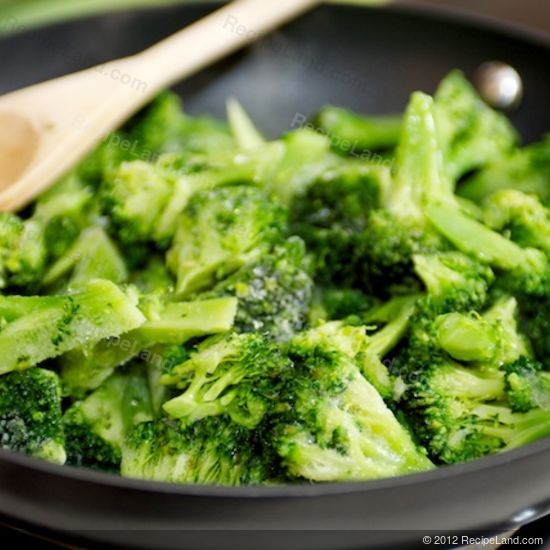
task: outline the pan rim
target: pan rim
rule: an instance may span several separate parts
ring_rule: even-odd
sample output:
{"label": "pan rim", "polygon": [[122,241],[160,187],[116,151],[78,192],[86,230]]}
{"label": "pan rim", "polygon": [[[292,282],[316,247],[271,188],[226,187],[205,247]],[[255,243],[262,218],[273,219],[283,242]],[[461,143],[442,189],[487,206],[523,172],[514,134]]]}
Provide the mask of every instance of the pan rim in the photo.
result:
{"label": "pan rim", "polygon": [[[512,463],[550,451],[550,436],[520,448],[464,463],[439,467],[434,470],[385,479],[347,482],[289,484],[278,486],[254,486],[232,487],[209,485],[191,485],[127,478],[117,475],[64,465],[62,466],[0,448],[0,467],[6,463],[71,481],[144,492],[209,498],[282,499],[308,498],[373,492],[453,479],[500,467],[507,467]],[[436,22],[442,24],[457,24],[483,32],[489,32],[502,35],[506,38],[520,40],[545,49],[550,53],[550,34],[518,23],[511,23],[489,15],[477,14],[460,8],[422,4],[416,5],[405,5],[397,3],[383,6],[331,5],[323,8],[363,11],[384,11]],[[201,10],[216,7],[220,2],[212,1],[199,4],[179,5],[139,8],[85,16],[0,37],[0,43],[19,36],[28,35],[45,30],[49,31],[73,24],[79,24],[102,19],[110,15],[131,14],[194,8]]]}

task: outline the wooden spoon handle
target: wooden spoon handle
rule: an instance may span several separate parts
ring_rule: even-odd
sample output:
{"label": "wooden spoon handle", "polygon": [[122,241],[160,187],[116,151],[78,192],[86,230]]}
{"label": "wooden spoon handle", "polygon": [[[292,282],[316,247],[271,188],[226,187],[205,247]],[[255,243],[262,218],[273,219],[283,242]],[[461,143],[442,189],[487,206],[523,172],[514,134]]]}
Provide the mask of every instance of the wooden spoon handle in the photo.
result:
{"label": "wooden spoon handle", "polygon": [[141,75],[145,75],[149,93],[153,95],[162,89],[196,72],[234,52],[318,4],[321,0],[239,0],[233,2],[146,50],[132,59],[136,72]]}

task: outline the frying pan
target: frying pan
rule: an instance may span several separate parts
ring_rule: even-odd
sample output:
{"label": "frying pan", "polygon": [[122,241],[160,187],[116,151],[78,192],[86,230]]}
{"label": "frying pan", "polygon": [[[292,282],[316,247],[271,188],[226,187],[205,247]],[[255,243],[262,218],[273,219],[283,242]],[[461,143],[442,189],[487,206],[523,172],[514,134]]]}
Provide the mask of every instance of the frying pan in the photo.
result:
{"label": "frying pan", "polygon": [[[421,538],[427,533],[488,533],[513,528],[550,512],[550,438],[509,453],[401,478],[358,483],[246,488],[183,486],[124,479],[110,475],[52,465],[5,451],[0,452],[0,514],[72,540],[77,536],[89,543],[141,548],[219,549],[228,548],[348,549],[426,547]],[[225,99],[232,94],[241,101],[266,134],[274,136],[304,122],[303,118],[325,102],[373,113],[402,111],[412,90],[421,89],[430,92],[450,69],[457,67],[470,74],[484,61],[498,59],[512,64],[522,75],[526,91],[524,103],[511,117],[526,140],[538,139],[550,126],[550,40],[543,36],[457,15],[451,17],[418,10],[324,6],[268,38],[177,87],[189,112],[223,116]],[[0,93],[125,55],[134,53],[206,14],[215,5],[148,9],[90,18],[0,39]]]}

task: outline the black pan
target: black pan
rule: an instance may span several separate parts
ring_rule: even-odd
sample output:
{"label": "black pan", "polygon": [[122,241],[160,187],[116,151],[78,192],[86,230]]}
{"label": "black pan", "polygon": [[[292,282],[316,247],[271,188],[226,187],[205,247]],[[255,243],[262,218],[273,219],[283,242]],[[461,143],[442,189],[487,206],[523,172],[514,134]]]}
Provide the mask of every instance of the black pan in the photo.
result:
{"label": "black pan", "polygon": [[[88,540],[144,548],[233,548],[344,549],[425,547],[421,537],[436,531],[477,534],[512,528],[550,512],[550,438],[510,453],[408,477],[363,483],[247,488],[192,487],[127,480],[113,476],[51,465],[4,451],[0,453],[0,515],[68,536],[77,532]],[[550,126],[550,41],[545,37],[460,18],[415,11],[325,6],[262,42],[177,87],[191,113],[207,112],[222,116],[227,95],[239,98],[265,132],[274,135],[294,127],[318,106],[330,102],[371,113],[401,111],[412,89],[432,91],[447,71],[458,66],[470,75],[481,62],[498,58],[517,67],[524,80],[527,96],[512,118],[526,140],[538,139]],[[153,9],[87,19],[14,36],[0,41],[0,93],[140,50],[208,12],[213,6],[196,6]]]}

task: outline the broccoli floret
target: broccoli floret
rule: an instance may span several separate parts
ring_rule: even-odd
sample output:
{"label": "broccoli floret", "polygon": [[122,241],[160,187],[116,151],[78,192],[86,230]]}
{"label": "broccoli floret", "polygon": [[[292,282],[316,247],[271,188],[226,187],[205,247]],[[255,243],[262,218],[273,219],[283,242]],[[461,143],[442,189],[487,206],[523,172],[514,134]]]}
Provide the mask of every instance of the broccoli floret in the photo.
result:
{"label": "broccoli floret", "polygon": [[514,361],[520,356],[528,353],[529,345],[525,336],[519,331],[517,316],[517,302],[516,298],[502,297],[488,310],[481,316],[475,313],[467,314],[454,312],[437,317],[434,324],[435,336],[438,346],[456,360],[470,362],[477,362],[498,367]]}
{"label": "broccoli floret", "polygon": [[495,278],[492,269],[485,264],[458,252],[444,252],[439,254],[425,255],[415,255],[413,259],[415,272],[422,281],[428,293],[427,308],[440,313],[448,312],[452,310],[465,311],[482,308],[486,302],[489,289]]}
{"label": "broccoli floret", "polygon": [[124,372],[118,372],[109,378],[97,389],[83,400],[75,403],[65,413],[63,419],[66,439],[67,463],[71,465],[116,472],[120,469],[121,450],[125,437],[134,425],[153,420],[153,414],[148,382],[142,368],[136,365]]}
{"label": "broccoli floret", "polygon": [[312,295],[313,283],[309,275],[302,267],[305,260],[305,249],[302,241],[296,237],[292,237],[284,244],[276,248],[273,252],[246,266],[218,284],[213,290],[201,297],[232,296],[237,298],[239,303],[235,323],[235,329],[240,332],[255,332],[262,333],[268,338],[280,341],[288,340],[293,334],[303,329],[306,323]]}
{"label": "broccoli floret", "polygon": [[442,149],[445,153],[446,168],[452,180],[456,182],[460,177],[471,171],[504,159],[512,153],[518,141],[518,136],[508,119],[502,114],[495,111],[483,102],[473,87],[464,77],[460,71],[453,71],[441,83],[435,95],[437,122],[441,137]]}
{"label": "broccoli floret", "polygon": [[93,191],[89,184],[79,175],[78,169],[69,174],[40,196],[36,201],[33,214],[28,223],[33,222],[44,231],[44,243],[47,251],[48,259],[56,259],[66,252],[77,238],[82,230],[91,225],[97,220],[99,213],[98,201],[94,197]]}
{"label": "broccoli floret", "polygon": [[33,285],[39,282],[44,272],[47,253],[44,238],[43,226],[33,221],[24,221],[15,214],[1,212],[0,217],[0,287]]}
{"label": "broccoli floret", "polygon": [[315,325],[321,320],[340,320],[345,319],[351,322],[356,319],[360,320],[365,312],[373,308],[377,301],[374,297],[360,290],[351,288],[327,287],[318,287],[314,292],[312,304],[310,308],[309,319],[310,324]]}
{"label": "broccoli floret", "polygon": [[444,169],[432,98],[424,94],[418,92],[412,95],[405,117],[395,165],[394,181],[381,198],[382,208],[371,212],[364,243],[368,268],[371,277],[386,284],[393,282],[403,283],[411,275],[413,254],[440,252],[449,247],[444,239],[434,231],[424,212],[427,202],[437,200],[449,204],[449,208],[457,208],[451,185]]}
{"label": "broccoli floret", "polygon": [[228,129],[225,125],[207,117],[189,117],[183,112],[180,98],[172,93],[166,92],[161,94],[135,118],[129,129],[129,141],[136,144],[141,154],[153,159],[161,153],[170,153],[175,152],[179,154],[206,153],[235,149],[235,144]]}
{"label": "broccoli floret", "polygon": [[511,403],[507,398],[505,372],[497,369],[465,368],[449,361],[434,357],[431,363],[419,364],[414,367],[403,400],[414,421],[415,432],[428,448],[432,457],[444,463],[458,463],[478,458],[492,453],[517,447],[550,435],[550,411],[537,408],[526,413],[512,412],[518,397],[513,398]]}
{"label": "broccoli floret", "polygon": [[150,349],[160,344],[174,344],[179,345],[193,338],[226,332],[232,328],[237,310],[237,300],[233,298],[221,298],[201,301],[163,304],[157,312],[155,307],[150,307],[149,318],[137,328],[102,340],[92,345],[77,349],[67,353],[61,359],[61,372],[64,386],[68,394],[78,396],[88,390],[97,388],[117,367],[125,364],[137,357],[146,363],[164,361],[162,354],[154,353]]}
{"label": "broccoli floret", "polygon": [[194,292],[206,289],[222,278],[246,264],[259,258],[263,253],[282,240],[286,224],[286,211],[278,203],[266,197],[256,188],[238,186],[217,189],[207,192],[197,193],[192,199],[180,220],[173,244],[167,255],[167,265],[177,277],[176,293],[180,297],[185,297]]}
{"label": "broccoli floret", "polygon": [[550,373],[542,371],[543,365],[539,362],[522,354],[518,359],[504,366],[506,374],[506,392],[512,409],[516,412],[526,412],[538,408],[546,410],[550,410]]}
{"label": "broccoli floret", "polygon": [[93,280],[74,288],[70,293],[65,295],[24,297],[18,296],[0,296],[0,317],[2,321],[2,329],[0,333],[0,352],[3,358],[0,373],[31,367],[47,359],[56,357],[70,350],[92,345],[105,338],[118,336],[143,324],[145,318],[136,306],[134,300],[109,281]]}
{"label": "broccoli floret", "polygon": [[207,416],[227,415],[236,423],[251,429],[257,426],[278,398],[276,380],[284,370],[289,368],[289,363],[283,356],[276,345],[269,342],[260,334],[231,334],[226,336],[214,337],[200,344],[195,354],[187,361],[175,368],[161,379],[162,383],[176,386],[185,390],[181,395],[165,403],[163,409],[171,416],[188,425]]}
{"label": "broccoli floret", "polygon": [[550,370],[550,296],[547,296],[541,300],[522,299],[520,304],[522,309],[522,320],[524,327],[524,332],[529,335],[530,342],[532,343],[534,353],[537,358],[544,366],[545,370]]}
{"label": "broccoli floret", "polygon": [[525,194],[519,191],[511,190],[503,190],[488,197],[484,204],[485,222],[493,229],[502,233],[509,234],[511,239],[524,247],[530,247],[537,248],[543,251],[550,257],[550,210],[544,207],[535,196]]}
{"label": "broccoli floret", "polygon": [[139,289],[142,294],[169,294],[173,293],[175,286],[175,281],[172,275],[167,268],[161,255],[150,255],[148,261],[141,269],[135,270],[131,273],[130,283]]}
{"label": "broccoli floret", "polygon": [[363,152],[370,152],[374,150],[389,149],[396,146],[400,136],[402,125],[402,117],[397,115],[375,116],[361,116],[349,110],[332,106],[325,106],[317,114],[314,121],[319,130],[329,136],[335,149],[345,154],[359,154]]}
{"label": "broccoli floret", "polygon": [[509,275],[503,281],[505,287],[512,291],[520,291],[536,295],[545,295],[550,287],[550,261],[542,251],[532,248],[522,248],[517,244],[463,212],[450,205],[441,203],[433,203],[426,207],[426,214],[437,230],[463,252],[472,255],[480,261],[491,265]]}
{"label": "broccoli floret", "polygon": [[550,134],[541,142],[530,145],[522,149],[516,149],[512,154],[505,158],[498,158],[493,161],[481,171],[468,178],[458,189],[458,193],[462,196],[473,201],[480,202],[487,197],[500,190],[514,190],[538,195],[544,203],[548,203],[550,199]]}
{"label": "broccoli floret", "polygon": [[103,183],[101,189],[101,195],[105,210],[110,216],[115,228],[116,234],[123,243],[148,242],[153,240],[158,227],[158,223],[163,211],[167,206],[174,192],[176,181],[173,175],[153,164],[139,160],[124,162]]}
{"label": "broccoli floret", "polygon": [[356,328],[331,323],[296,336],[289,345],[289,356],[294,364],[283,385],[281,402],[286,404],[286,411],[281,414],[274,428],[274,444],[290,474],[296,477],[317,481],[325,481],[381,478],[429,469],[433,467],[422,450],[415,445],[406,429],[401,425],[373,386],[363,376],[349,352],[356,346],[357,334]]}
{"label": "broccoli floret", "polygon": [[70,286],[94,279],[104,279],[119,284],[127,281],[128,274],[125,262],[116,246],[101,227],[95,226],[84,230],[76,241],[54,264],[49,267],[42,280],[42,285],[47,287],[70,275],[68,282]]}
{"label": "broccoli floret", "polygon": [[316,280],[326,284],[351,285],[364,283],[366,244],[365,233],[367,229],[370,212],[377,206],[381,189],[389,178],[388,168],[370,167],[364,164],[357,163],[343,166],[327,172],[309,186],[306,192],[294,199],[291,211],[291,230],[305,240],[309,252],[313,255]]}
{"label": "broccoli floret", "polygon": [[207,417],[184,428],[174,421],[163,419],[138,425],[129,436],[123,449],[121,468],[122,475],[126,477],[190,484],[225,485],[231,486],[264,484],[271,483],[275,476],[281,475],[270,453],[264,453],[257,433],[231,421],[228,416]]}
{"label": "broccoli floret", "polygon": [[64,436],[61,415],[61,394],[59,380],[55,373],[41,368],[33,368],[22,372],[14,372],[0,376],[0,448],[20,452],[58,464],[65,463],[66,455],[64,444]]}

